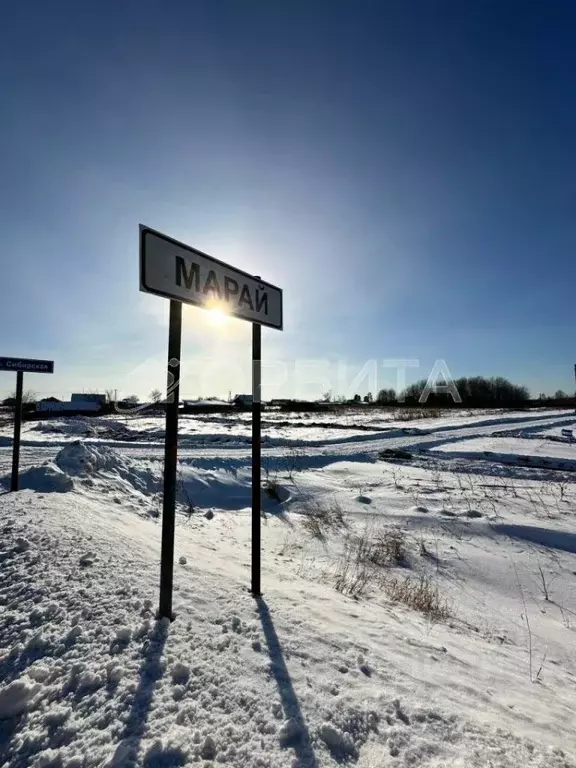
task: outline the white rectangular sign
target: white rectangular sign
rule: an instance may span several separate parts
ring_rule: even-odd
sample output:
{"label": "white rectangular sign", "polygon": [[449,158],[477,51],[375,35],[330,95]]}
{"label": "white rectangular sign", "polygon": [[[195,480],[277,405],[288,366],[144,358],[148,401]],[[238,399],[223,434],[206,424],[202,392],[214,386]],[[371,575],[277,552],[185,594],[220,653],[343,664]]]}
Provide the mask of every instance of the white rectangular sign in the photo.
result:
{"label": "white rectangular sign", "polygon": [[236,317],[282,330],[283,325],[282,304],[282,290],[274,286],[147,227],[140,225],[140,290],[167,298],[209,309],[216,308]]}

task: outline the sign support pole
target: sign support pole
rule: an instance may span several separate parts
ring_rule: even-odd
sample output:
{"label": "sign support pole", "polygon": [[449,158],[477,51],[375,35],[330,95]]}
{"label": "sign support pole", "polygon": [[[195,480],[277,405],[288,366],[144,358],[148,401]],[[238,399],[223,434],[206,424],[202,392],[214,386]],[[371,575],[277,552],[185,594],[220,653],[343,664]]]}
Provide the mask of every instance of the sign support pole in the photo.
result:
{"label": "sign support pole", "polygon": [[11,491],[15,492],[19,490],[19,466],[20,440],[22,416],[23,382],[23,371],[17,371],[16,396],[15,412],[14,423],[13,450],[11,483]]}
{"label": "sign support pole", "polygon": [[161,556],[160,595],[159,618],[166,617],[173,621],[172,603],[175,526],[178,426],[179,388],[181,347],[182,305],[179,301],[170,300],[167,381],[165,444]]}
{"label": "sign support pole", "polygon": [[261,325],[254,322],[252,326],[252,368],[253,390],[252,413],[252,552],[251,575],[251,591],[254,596],[261,596]]}

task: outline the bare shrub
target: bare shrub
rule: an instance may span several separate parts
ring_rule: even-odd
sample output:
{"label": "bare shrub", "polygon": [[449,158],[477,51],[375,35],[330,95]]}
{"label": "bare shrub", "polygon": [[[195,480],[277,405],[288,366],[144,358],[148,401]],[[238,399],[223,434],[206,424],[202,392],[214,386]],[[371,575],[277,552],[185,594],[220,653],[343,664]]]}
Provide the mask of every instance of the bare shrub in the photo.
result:
{"label": "bare shrub", "polygon": [[328,501],[314,501],[307,504],[302,517],[301,523],[304,528],[313,538],[317,538],[323,540],[330,531],[336,531],[346,527],[347,525],[342,507],[335,499]]}
{"label": "bare shrub", "polygon": [[264,481],[262,487],[265,493],[272,499],[278,502],[282,501],[281,500],[279,492],[279,484],[275,475],[273,476],[267,476]]}
{"label": "bare shrub", "polygon": [[291,445],[288,450],[284,458],[285,470],[289,481],[293,482],[295,474],[306,467],[306,455],[304,449],[298,445]]}
{"label": "bare shrub", "polygon": [[325,538],[325,532],[321,521],[319,517],[313,514],[306,514],[302,519],[302,527],[314,538],[322,540]]}
{"label": "bare shrub", "polygon": [[369,562],[381,567],[400,565],[406,563],[406,535],[399,529],[390,529],[377,532],[372,540],[367,542],[366,551],[366,555]]}
{"label": "bare shrub", "polygon": [[358,541],[351,537],[347,537],[344,543],[344,549],[337,565],[335,576],[335,587],[337,591],[359,600],[365,595],[376,576],[376,571],[362,555],[362,551],[358,547]]}
{"label": "bare shrub", "polygon": [[371,587],[381,585],[383,568],[404,564],[406,560],[406,538],[404,533],[398,529],[375,531],[368,529],[359,535],[352,534],[345,537],[343,550],[337,565],[335,576],[335,587],[338,591],[358,599],[364,596]]}
{"label": "bare shrub", "polygon": [[393,466],[391,472],[393,480],[393,484],[396,490],[400,490],[403,489],[403,485],[399,482],[401,478],[401,474],[395,466]]}
{"label": "bare shrub", "polygon": [[426,558],[430,557],[430,553],[427,548],[426,543],[423,537],[424,536],[422,536],[419,541],[419,553],[421,557],[425,557]]}
{"label": "bare shrub", "polygon": [[403,603],[412,608],[435,620],[446,619],[450,614],[447,602],[440,597],[438,587],[427,575],[421,575],[417,579],[410,577],[399,578],[393,577],[385,581],[384,586],[387,593],[391,600]]}
{"label": "bare shrub", "polygon": [[530,619],[527,607],[524,593],[516,565],[513,561],[512,565],[514,569],[518,588],[524,611],[521,617],[525,623],[527,632],[527,639],[529,662],[529,677],[531,682],[537,682],[539,681],[543,666],[546,657],[547,649],[539,669],[535,677],[533,674],[533,640]]}
{"label": "bare shrub", "polygon": [[550,595],[550,588],[552,584],[556,579],[557,575],[550,574],[549,576],[546,576],[540,562],[538,560],[538,567],[541,583],[541,588],[544,599],[548,602],[551,602]]}

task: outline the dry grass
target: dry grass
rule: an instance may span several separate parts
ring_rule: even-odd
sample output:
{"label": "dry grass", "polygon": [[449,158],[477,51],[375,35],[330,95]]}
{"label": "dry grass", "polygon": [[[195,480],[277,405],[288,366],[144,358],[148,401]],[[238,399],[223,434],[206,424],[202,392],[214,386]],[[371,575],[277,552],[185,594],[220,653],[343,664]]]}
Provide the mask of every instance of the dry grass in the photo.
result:
{"label": "dry grass", "polygon": [[382,567],[404,565],[406,561],[406,535],[399,529],[390,529],[383,531],[378,531],[369,543],[367,554],[368,560],[375,565]]}
{"label": "dry grass", "polygon": [[400,408],[394,413],[394,421],[410,421],[424,419],[434,419],[442,416],[447,412],[440,409],[408,407]]}
{"label": "dry grass", "polygon": [[358,599],[364,596],[371,589],[381,586],[382,580],[382,569],[406,564],[406,538],[404,533],[398,529],[375,531],[367,529],[362,535],[346,535],[343,551],[337,566],[335,576],[335,588],[342,593]]}
{"label": "dry grass", "polygon": [[385,581],[384,586],[387,593],[391,600],[402,603],[435,620],[446,619],[450,614],[447,602],[440,597],[438,586],[428,576],[422,575],[417,578],[413,578],[409,576],[402,578],[390,578]]}
{"label": "dry grass", "polygon": [[347,527],[343,509],[337,501],[332,500],[330,501],[317,501],[311,502],[306,506],[301,521],[302,527],[314,538],[324,540],[330,531],[337,531]]}
{"label": "dry grass", "polygon": [[262,487],[267,496],[272,499],[278,502],[281,502],[281,499],[279,491],[279,484],[277,480],[276,476],[267,476],[263,483]]}
{"label": "dry grass", "polygon": [[376,582],[378,577],[377,571],[368,559],[368,539],[364,537],[347,536],[344,541],[344,548],[336,569],[335,578],[335,587],[337,591],[356,599],[362,598]]}

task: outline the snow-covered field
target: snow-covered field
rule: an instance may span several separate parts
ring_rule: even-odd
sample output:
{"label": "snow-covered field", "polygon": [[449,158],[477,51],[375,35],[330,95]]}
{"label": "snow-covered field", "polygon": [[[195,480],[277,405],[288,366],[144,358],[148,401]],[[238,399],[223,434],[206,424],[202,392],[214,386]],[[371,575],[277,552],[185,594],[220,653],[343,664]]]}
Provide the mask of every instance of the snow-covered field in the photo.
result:
{"label": "snow-covered field", "polygon": [[[175,567],[175,622],[157,621],[163,426],[158,418],[53,420],[25,424],[20,493],[0,495],[0,766],[264,766],[288,768],[417,766],[574,768],[576,764],[576,533],[576,446],[562,440],[561,428],[576,428],[574,412],[460,413],[406,423],[372,411],[348,416],[267,414],[263,455],[263,599],[250,596],[250,417],[206,416],[182,418]],[[0,430],[0,474],[5,489],[11,454],[9,427]]]}
{"label": "snow-covered field", "polygon": [[454,444],[444,444],[435,449],[443,454],[468,458],[485,457],[513,463],[537,464],[554,468],[576,470],[576,442],[563,441],[551,442],[535,436],[531,439],[517,437],[498,437],[480,438],[462,441]]}
{"label": "snow-covered field", "polygon": [[[525,422],[529,415],[542,416],[542,411],[503,412],[494,410],[458,411],[438,411],[438,416],[433,418],[418,409],[373,409],[355,408],[338,412],[302,413],[284,413],[273,410],[263,412],[262,429],[264,442],[279,444],[295,441],[308,443],[393,430],[404,430],[425,432],[429,430],[452,429],[474,423],[509,425]],[[116,415],[97,418],[81,416],[66,419],[52,418],[48,420],[25,422],[22,433],[23,445],[59,444],[80,438],[101,443],[105,441],[161,444],[163,440],[163,419],[158,416],[149,416],[144,411],[131,415]],[[249,411],[208,415],[181,415],[179,430],[182,445],[186,446],[214,442],[244,442],[251,437],[251,417]],[[11,426],[5,422],[0,424],[0,446],[8,444],[11,436]],[[564,415],[566,411],[549,411],[545,414],[551,418]]]}

